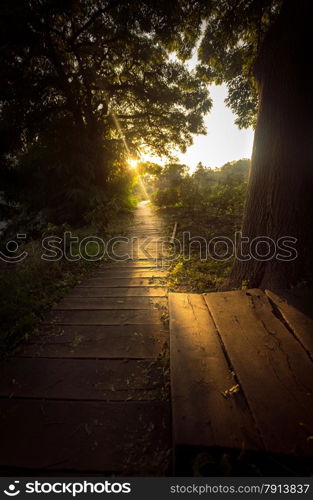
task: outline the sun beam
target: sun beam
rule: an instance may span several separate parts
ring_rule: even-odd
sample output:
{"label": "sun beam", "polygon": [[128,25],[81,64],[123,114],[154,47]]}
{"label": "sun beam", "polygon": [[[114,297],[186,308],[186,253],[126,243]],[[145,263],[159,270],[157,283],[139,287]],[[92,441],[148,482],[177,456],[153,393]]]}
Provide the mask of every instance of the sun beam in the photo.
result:
{"label": "sun beam", "polygon": [[138,164],[138,160],[137,160],[133,158],[129,158],[127,161],[130,168],[132,169],[136,169]]}

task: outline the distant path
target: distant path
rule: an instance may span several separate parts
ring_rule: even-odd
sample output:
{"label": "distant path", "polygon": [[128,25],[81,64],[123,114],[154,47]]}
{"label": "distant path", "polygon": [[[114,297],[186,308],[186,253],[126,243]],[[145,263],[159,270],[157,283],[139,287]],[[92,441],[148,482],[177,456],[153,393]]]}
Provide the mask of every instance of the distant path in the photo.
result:
{"label": "distant path", "polygon": [[[35,470],[54,475],[59,472],[152,475],[168,474],[170,459],[170,404],[168,400],[168,331],[161,318],[167,305],[165,278],[167,272],[154,260],[157,256],[156,240],[162,236],[161,221],[147,204],[141,203],[136,210],[130,237],[137,238],[139,243],[131,261],[105,263],[70,292],[49,314],[39,333],[22,346],[18,353],[1,366],[0,381],[0,425],[1,429],[0,470],[13,474],[12,469],[22,471]],[[132,251],[132,244],[124,242],[117,247],[119,255]],[[147,237],[151,238],[146,249],[138,247]]]}

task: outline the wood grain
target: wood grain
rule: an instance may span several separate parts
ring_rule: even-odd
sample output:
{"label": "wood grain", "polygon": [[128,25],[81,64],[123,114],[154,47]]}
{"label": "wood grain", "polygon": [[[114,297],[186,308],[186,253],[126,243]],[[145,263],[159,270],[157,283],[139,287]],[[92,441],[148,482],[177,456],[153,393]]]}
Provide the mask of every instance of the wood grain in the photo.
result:
{"label": "wood grain", "polygon": [[129,296],[140,297],[144,296],[149,297],[153,296],[158,297],[162,297],[166,296],[166,288],[164,287],[141,286],[133,287],[115,287],[115,288],[96,286],[76,286],[69,292],[67,296],[68,298],[73,297],[122,297]]}
{"label": "wood grain", "polygon": [[288,299],[273,292],[266,289],[266,295],[278,309],[289,327],[304,347],[310,354],[313,358],[313,319],[298,308],[292,304],[292,298],[288,303]]}
{"label": "wood grain", "polygon": [[171,353],[171,378],[174,446],[184,445],[235,448],[263,449],[255,425],[245,401],[240,392],[230,397],[225,397],[224,392],[236,384],[235,380],[225,357],[213,322],[209,314],[204,300],[201,295],[170,293],[169,298]]}
{"label": "wood grain", "polygon": [[164,307],[167,303],[167,299],[159,297],[160,298],[142,296],[144,297],[128,297],[130,296],[122,297],[97,297],[93,298],[85,297],[71,297],[67,296],[59,302],[52,308],[55,310],[149,310]]}
{"label": "wood grain", "polygon": [[313,365],[307,354],[291,333],[273,313],[272,308],[265,294],[260,290],[250,290],[219,293],[205,294],[205,300],[226,350],[231,363],[245,395],[267,450],[272,452],[291,454],[295,453],[312,454],[312,445],[309,439],[313,426]]}
{"label": "wood grain", "polygon": [[90,472],[132,474],[140,472],[146,475],[165,474],[168,466],[169,432],[169,406],[163,402],[142,402],[114,403],[71,401],[59,401],[20,399],[2,400],[0,402],[0,423],[2,430],[0,453],[0,467],[23,468],[30,470]]}
{"label": "wood grain", "polygon": [[133,400],[153,400],[158,399],[163,382],[162,368],[155,363],[145,360],[138,361],[134,360],[90,359],[53,359],[39,358],[35,359],[14,357],[2,363],[0,373],[0,397],[51,399],[86,400],[118,401]]}

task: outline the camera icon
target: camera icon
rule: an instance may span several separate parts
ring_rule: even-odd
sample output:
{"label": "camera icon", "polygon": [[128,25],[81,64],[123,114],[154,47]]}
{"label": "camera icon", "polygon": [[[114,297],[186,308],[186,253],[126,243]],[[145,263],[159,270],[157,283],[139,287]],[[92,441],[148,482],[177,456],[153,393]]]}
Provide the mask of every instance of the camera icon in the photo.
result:
{"label": "camera icon", "polygon": [[20,481],[16,480],[7,487],[8,488],[4,490],[4,494],[11,497],[16,496],[20,493],[20,490],[16,488],[18,487],[16,485],[20,483]]}

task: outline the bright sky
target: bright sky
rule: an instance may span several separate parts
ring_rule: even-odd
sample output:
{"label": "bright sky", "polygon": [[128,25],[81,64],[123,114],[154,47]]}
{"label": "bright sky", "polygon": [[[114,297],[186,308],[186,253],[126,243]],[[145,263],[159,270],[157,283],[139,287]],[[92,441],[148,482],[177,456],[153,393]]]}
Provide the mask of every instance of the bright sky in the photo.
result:
{"label": "bright sky", "polygon": [[[185,153],[177,153],[180,162],[189,166],[192,171],[201,160],[203,166],[208,166],[214,168],[219,167],[230,161],[238,160],[244,158],[251,158],[254,132],[252,128],[246,129],[240,129],[234,124],[236,117],[224,102],[227,96],[227,88],[225,83],[219,86],[212,84],[209,89],[213,104],[210,112],[206,115],[204,119],[207,131],[207,135],[202,135],[194,136],[193,145],[189,147]],[[198,62],[196,48],[192,57],[185,63],[191,72],[194,70]],[[162,164],[165,162],[158,158],[148,155],[144,155],[146,160]],[[171,54],[170,59],[176,60],[175,54]]]}
{"label": "bright sky", "polygon": [[[219,86],[213,85],[210,86],[210,93],[213,103],[211,110],[205,118],[205,123],[207,130],[207,135],[202,135],[194,136],[194,144],[187,149],[186,153],[177,153],[179,161],[189,166],[193,171],[200,160],[204,166],[208,166],[214,168],[219,167],[230,161],[237,160],[244,158],[251,158],[254,132],[252,128],[246,129],[239,129],[234,122],[236,118],[230,109],[226,105],[224,101],[227,96],[227,86],[224,84]],[[164,164],[159,158],[148,155],[143,155],[146,160]]]}
{"label": "bright sky", "polygon": [[179,160],[189,166],[193,170],[201,160],[204,166],[217,167],[221,166],[227,162],[251,157],[253,141],[253,128],[241,130],[234,123],[236,117],[229,108],[225,105],[224,101],[227,96],[227,90],[226,85],[217,86],[213,84],[210,88],[210,93],[213,103],[210,113],[205,118],[205,122],[207,130],[207,135],[199,135],[194,137],[194,144],[188,148],[185,154],[178,154]]}

